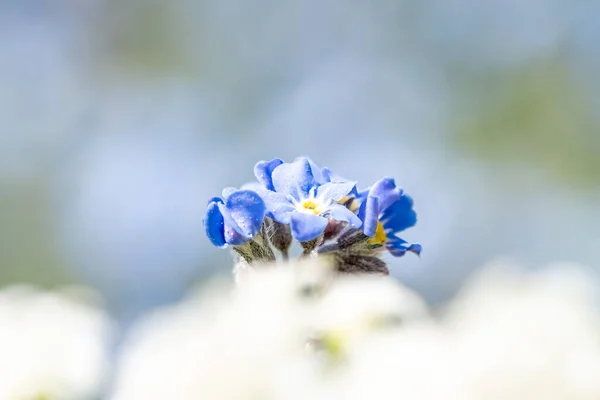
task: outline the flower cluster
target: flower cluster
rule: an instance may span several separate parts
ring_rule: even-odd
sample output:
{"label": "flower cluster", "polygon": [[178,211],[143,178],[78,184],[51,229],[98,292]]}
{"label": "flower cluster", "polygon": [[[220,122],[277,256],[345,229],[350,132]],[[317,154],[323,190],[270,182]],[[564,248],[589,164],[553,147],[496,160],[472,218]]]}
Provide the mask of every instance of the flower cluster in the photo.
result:
{"label": "flower cluster", "polygon": [[244,185],[240,188],[225,188],[221,197],[214,197],[209,201],[204,220],[205,231],[212,244],[221,248],[231,246],[243,265],[276,261],[275,250],[279,251],[284,259],[289,258],[289,250],[295,239],[302,247],[304,256],[331,255],[337,262],[337,269],[342,272],[375,272],[387,274],[388,270],[381,256],[384,249],[394,256],[403,256],[406,252],[421,253],[420,244],[410,244],[396,235],[417,223],[412,199],[397,186],[393,178],[384,177],[365,190],[359,190],[356,182],[345,179],[326,168],[322,168],[306,157],[300,157],[289,164],[280,159],[258,162],[254,168],[257,181]]}
{"label": "flower cluster", "polygon": [[264,400],[395,399],[455,400],[500,399],[588,400],[600,398],[600,321],[589,276],[577,272],[576,266],[544,269],[532,274],[522,274],[511,265],[501,264],[466,285],[465,290],[444,307],[432,311],[416,293],[386,276],[338,276],[321,257],[288,264],[286,268],[272,267],[257,268],[245,283],[232,290],[221,282],[200,293],[195,292],[182,302],[161,309],[138,321],[125,337],[115,370],[116,378],[110,400],[132,400],[260,399]]}
{"label": "flower cluster", "polygon": [[92,290],[79,286],[63,287],[58,290],[48,291],[29,285],[11,285],[0,289],[0,353],[2,357],[0,364],[0,400],[43,400],[98,399],[110,370],[110,345],[116,332],[114,323],[107,313],[99,307],[97,294]]}

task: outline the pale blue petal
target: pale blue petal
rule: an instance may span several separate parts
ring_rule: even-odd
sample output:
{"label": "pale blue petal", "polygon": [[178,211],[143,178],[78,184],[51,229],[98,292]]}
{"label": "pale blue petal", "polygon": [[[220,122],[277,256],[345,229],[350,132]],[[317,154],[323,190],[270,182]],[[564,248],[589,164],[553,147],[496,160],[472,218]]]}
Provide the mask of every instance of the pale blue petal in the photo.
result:
{"label": "pale blue petal", "polygon": [[326,168],[322,168],[309,158],[307,157],[299,157],[295,159],[295,162],[299,160],[305,159],[309,162],[314,179],[317,184],[321,185],[326,183],[330,181],[328,176],[329,170]]}
{"label": "pale blue petal", "polygon": [[402,189],[398,188],[395,183],[394,179],[390,177],[384,177],[376,182],[369,190],[369,196],[377,196],[379,199],[379,213],[381,213],[394,203],[399,200],[403,193]]}
{"label": "pale blue petal", "polygon": [[356,184],[355,182],[330,182],[318,187],[316,193],[316,197],[320,199],[338,201],[346,196],[355,188]]}
{"label": "pale blue petal", "polygon": [[343,221],[348,222],[350,226],[354,228],[358,228],[362,225],[362,221],[358,217],[358,216],[344,206],[340,204],[333,204],[330,209],[327,215],[332,218],[338,221]]}
{"label": "pale blue petal", "polygon": [[322,182],[317,182],[321,184],[322,184],[330,182],[333,180],[333,181],[337,181],[339,180],[334,180],[331,178],[335,175],[326,167],[325,167],[321,169],[322,178],[323,176]]}
{"label": "pale blue petal", "polygon": [[328,223],[328,219],[317,215],[305,213],[296,212],[291,215],[290,228],[291,226],[292,235],[297,241],[304,242],[317,238],[325,229]]}
{"label": "pale blue petal", "polygon": [[285,224],[290,223],[290,214],[295,211],[295,208],[288,198],[284,195],[266,189],[262,187],[258,187],[254,190],[264,201],[266,208],[266,215],[278,222]]}
{"label": "pale blue petal", "polygon": [[355,185],[352,190],[348,193],[348,196],[352,196],[356,198],[358,195],[359,194],[357,186]]}
{"label": "pale blue petal", "polygon": [[274,190],[272,179],[272,174],[274,169],[283,163],[282,159],[277,158],[269,161],[261,161],[256,164],[254,168],[254,173],[257,179],[262,185],[269,190]]}
{"label": "pale blue petal", "polygon": [[281,194],[290,195],[297,200],[306,197],[310,189],[316,185],[308,159],[304,158],[299,158],[292,163],[285,163],[280,165],[273,171],[272,180],[275,191]]}
{"label": "pale blue petal", "polygon": [[266,211],[265,203],[257,193],[249,190],[239,190],[230,194],[226,201],[226,206],[229,214],[239,228],[238,232],[248,238],[254,237],[260,230]]}
{"label": "pale blue petal", "polygon": [[331,171],[326,167],[322,168],[322,173],[325,180],[325,182],[346,182],[349,180]]}

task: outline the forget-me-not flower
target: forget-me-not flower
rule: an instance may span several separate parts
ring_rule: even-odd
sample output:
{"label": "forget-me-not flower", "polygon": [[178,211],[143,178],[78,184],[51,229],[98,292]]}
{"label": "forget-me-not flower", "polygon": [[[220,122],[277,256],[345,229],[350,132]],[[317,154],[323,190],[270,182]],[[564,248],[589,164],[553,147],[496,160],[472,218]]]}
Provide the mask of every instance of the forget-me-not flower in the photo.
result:
{"label": "forget-me-not flower", "polygon": [[384,248],[395,256],[402,256],[408,251],[420,254],[421,245],[408,243],[395,234],[415,225],[416,219],[412,199],[396,186],[394,179],[387,177],[379,180],[369,189],[359,192],[356,183],[333,173],[327,168],[321,167],[305,156],[288,163],[278,158],[257,163],[253,168],[257,181],[243,185],[240,189],[229,187],[224,189],[221,197],[212,198],[209,202],[204,220],[206,234],[214,245],[222,248],[231,245],[236,261],[234,272],[236,276],[257,265],[277,261],[276,250],[282,259],[288,259],[295,239],[303,249],[302,256],[319,256],[325,254],[332,259],[339,273],[369,273],[388,274],[389,270],[381,255]]}
{"label": "forget-me-not flower", "polygon": [[239,246],[245,243],[259,233],[266,213],[266,209],[264,201],[257,193],[250,190],[235,190],[228,193],[225,200],[218,197],[214,197],[209,201],[205,215],[204,222],[205,232],[209,239],[215,246],[223,248],[229,245]]}
{"label": "forget-me-not flower", "polygon": [[299,157],[294,162],[286,163],[278,159],[259,162],[255,168],[256,177],[263,187],[251,186],[263,199],[267,209],[267,216],[282,224],[290,224],[292,235],[298,241],[305,242],[316,238],[322,234],[328,224],[330,218],[335,220],[347,222],[350,226],[357,228],[361,226],[362,222],[353,212],[338,202],[351,193],[356,192],[356,183],[344,180],[332,174],[328,169],[319,167],[306,157]]}
{"label": "forget-me-not flower", "polygon": [[362,201],[359,209],[358,216],[363,222],[362,231],[371,238],[368,243],[384,245],[393,256],[402,256],[408,251],[420,254],[422,247],[418,244],[411,244],[400,238],[396,234],[415,225],[417,220],[416,213],[413,209],[413,202],[410,196],[406,195],[401,188],[397,187],[393,178],[385,177],[376,182],[371,188],[359,194]]}

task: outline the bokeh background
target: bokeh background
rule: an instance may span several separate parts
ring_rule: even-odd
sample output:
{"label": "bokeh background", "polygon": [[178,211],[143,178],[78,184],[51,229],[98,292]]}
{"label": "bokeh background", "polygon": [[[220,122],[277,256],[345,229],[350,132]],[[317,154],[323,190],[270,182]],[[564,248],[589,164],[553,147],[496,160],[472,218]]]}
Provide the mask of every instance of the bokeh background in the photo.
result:
{"label": "bokeh background", "polygon": [[0,0],[0,285],[27,281],[50,287],[67,283],[86,283],[101,291],[111,312],[126,324],[143,310],[179,299],[188,287],[214,274],[230,274],[229,252],[213,248],[203,234],[202,219],[206,201],[227,186],[238,186],[253,178],[251,169],[257,160],[304,155],[365,186],[389,174],[414,197],[420,222],[403,236],[424,246],[423,256],[389,259],[394,275],[436,304],[450,298],[473,270],[498,257],[509,257],[533,269],[552,261],[576,261],[597,275],[600,262],[600,3],[592,1],[446,0],[318,1],[66,0]]}

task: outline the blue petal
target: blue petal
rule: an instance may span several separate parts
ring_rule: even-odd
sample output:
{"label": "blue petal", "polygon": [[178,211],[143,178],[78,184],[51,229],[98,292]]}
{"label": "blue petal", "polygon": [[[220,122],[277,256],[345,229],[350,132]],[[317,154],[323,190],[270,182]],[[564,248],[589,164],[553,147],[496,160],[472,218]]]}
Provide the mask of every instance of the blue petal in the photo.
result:
{"label": "blue petal", "polygon": [[305,159],[307,160],[310,166],[315,182],[320,185],[324,184],[330,181],[329,177],[324,170],[330,171],[326,168],[322,168],[315,163],[308,157],[299,157],[294,160],[294,162]]}
{"label": "blue petal", "polygon": [[302,242],[308,241],[317,238],[324,231],[328,223],[328,219],[317,215],[298,212],[296,212],[291,215],[291,221],[290,225],[293,237],[299,241]]}
{"label": "blue petal", "polygon": [[417,221],[417,217],[416,213],[413,209],[413,201],[411,197],[405,194],[401,196],[399,200],[386,209],[381,217],[382,222],[386,231],[395,232],[400,232],[415,225]]}
{"label": "blue petal", "polygon": [[355,196],[355,197],[357,201],[362,202],[367,198],[369,193],[369,189],[365,189],[365,190],[358,191],[357,189]]}
{"label": "blue petal", "polygon": [[390,177],[384,177],[376,182],[369,190],[369,196],[375,196],[379,197],[379,213],[381,213],[394,203],[399,200],[403,193],[402,189],[398,188],[395,183],[394,179]]}
{"label": "blue petal", "polygon": [[321,169],[321,173],[323,177],[323,182],[317,182],[321,184],[327,183],[332,181],[332,180],[337,182],[338,181],[344,181],[343,179],[341,180],[336,180],[331,178],[336,177],[338,177],[333,173],[326,167],[325,167]]}
{"label": "blue petal", "polygon": [[352,196],[356,198],[358,195],[359,194],[357,186],[354,186],[352,190],[347,194],[350,196]]}
{"label": "blue petal", "polygon": [[354,228],[358,228],[362,225],[362,221],[358,217],[358,216],[344,206],[340,204],[333,204],[330,208],[328,215],[332,218],[338,221],[343,221],[348,222],[350,226]]}
{"label": "blue petal", "polygon": [[316,185],[310,164],[307,158],[299,158],[292,163],[285,163],[280,165],[273,171],[272,178],[274,188],[276,192],[286,195],[290,195],[297,200],[306,197],[310,189]]}
{"label": "blue petal", "polygon": [[359,219],[363,221],[363,232],[368,236],[375,236],[376,230],[379,220],[379,199],[377,196],[373,196],[369,195],[365,201],[361,205],[358,214]]}
{"label": "blue petal", "polygon": [[272,179],[272,174],[274,169],[283,163],[282,159],[277,158],[270,161],[261,161],[256,164],[254,168],[254,173],[257,179],[262,185],[269,190],[274,190]]}
{"label": "blue petal", "polygon": [[210,205],[212,203],[219,203],[223,204],[225,202],[219,197],[213,197],[208,201],[207,205]]}
{"label": "blue petal", "polygon": [[417,243],[411,244],[396,236],[388,236],[388,240],[386,242],[386,247],[391,254],[397,257],[401,257],[408,251],[420,255],[422,250],[422,246]]}
{"label": "blue petal", "polygon": [[220,203],[222,206],[222,200],[217,198],[220,202],[217,201],[209,203],[203,220],[205,232],[212,244],[218,247],[222,248],[226,246],[226,243],[224,235],[224,218],[218,206]]}
{"label": "blue petal", "polygon": [[349,180],[345,178],[344,178],[337,174],[331,171],[326,167],[325,166],[322,170],[323,178],[324,176],[325,183],[330,182],[345,182]]}
{"label": "blue petal", "polygon": [[407,250],[408,251],[412,252],[417,255],[420,256],[422,251],[422,246],[418,243],[412,243]]}
{"label": "blue petal", "polygon": [[356,182],[330,182],[318,187],[316,193],[316,197],[322,199],[328,199],[338,201],[349,194],[356,186]]}
{"label": "blue petal", "polygon": [[288,198],[284,195],[276,192],[271,191],[261,187],[255,187],[254,191],[261,197],[265,204],[266,208],[266,215],[278,222],[285,224],[291,223],[290,222],[291,213],[295,211],[295,208]]}
{"label": "blue petal", "polygon": [[240,245],[248,241],[250,238],[242,233],[240,228],[230,215],[228,210],[224,204],[216,203],[223,218],[223,228],[224,240],[226,244],[233,245]]}
{"label": "blue petal", "polygon": [[[349,182],[349,180],[337,174],[332,172],[327,168],[323,168],[322,172],[324,177],[326,177],[327,182],[335,182],[337,183],[342,182]],[[352,196],[356,198],[358,197],[359,191],[358,193],[358,188],[355,186],[348,192],[348,196]]]}
{"label": "blue petal", "polygon": [[238,232],[249,238],[254,237],[260,230],[266,211],[265,203],[257,193],[249,190],[239,190],[230,194],[226,201],[226,207],[231,217],[239,228]]}

